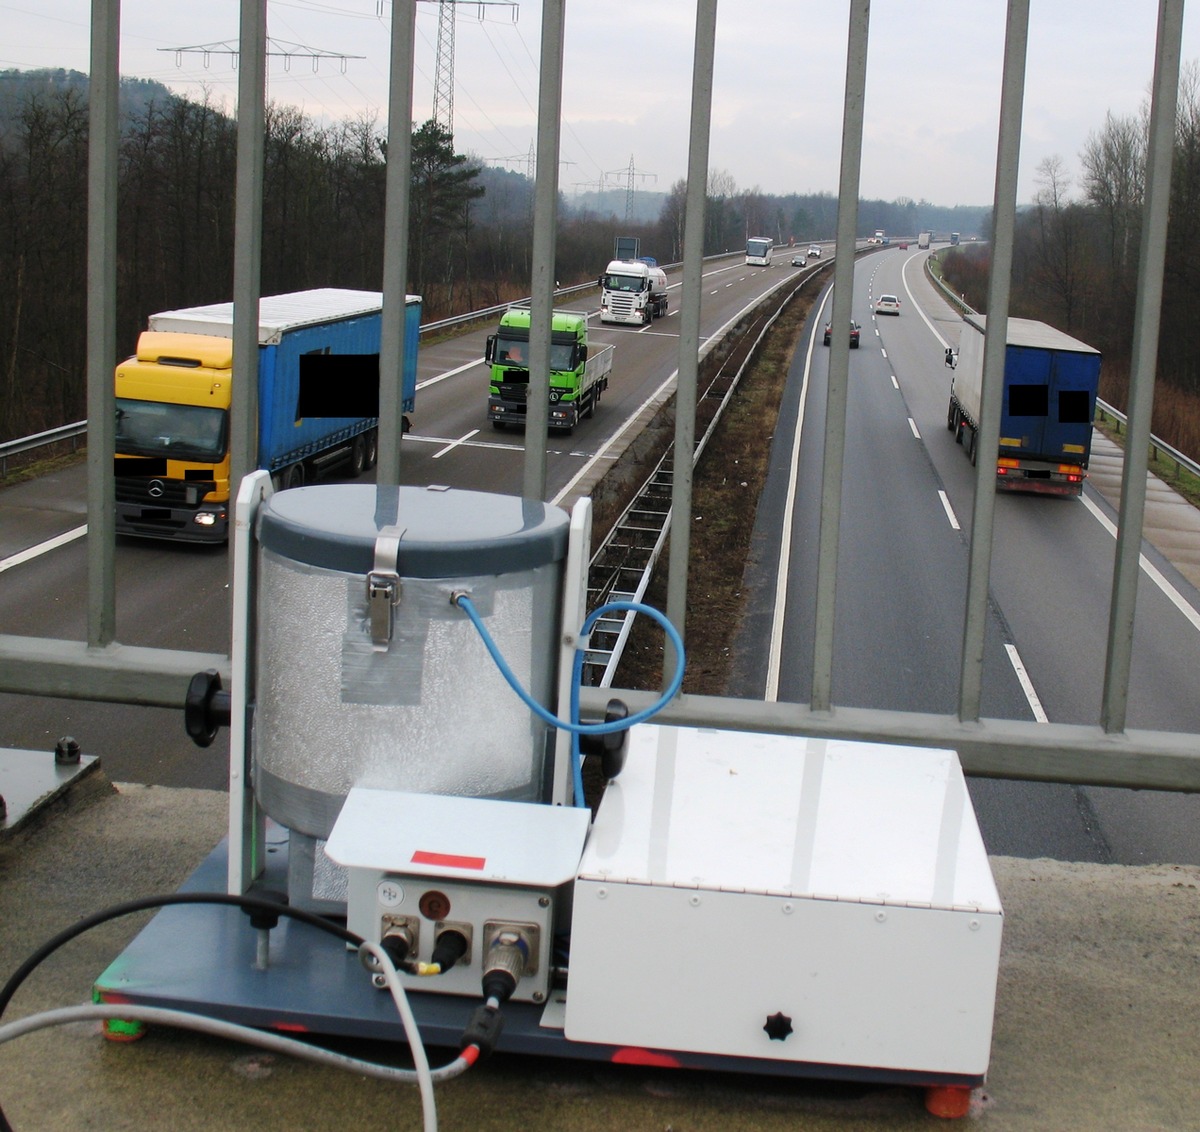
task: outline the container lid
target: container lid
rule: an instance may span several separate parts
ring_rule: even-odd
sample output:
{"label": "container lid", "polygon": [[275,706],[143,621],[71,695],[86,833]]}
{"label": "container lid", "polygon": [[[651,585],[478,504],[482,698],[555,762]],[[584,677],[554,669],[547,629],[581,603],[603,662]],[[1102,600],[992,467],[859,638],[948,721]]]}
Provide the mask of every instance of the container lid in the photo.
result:
{"label": "container lid", "polygon": [[569,521],[566,511],[538,500],[442,487],[384,486],[361,484],[325,484],[274,493],[260,511],[258,536],[263,546],[288,559],[331,570],[364,575],[375,568],[375,542],[386,527],[400,530],[397,572],[403,577],[432,578],[496,575],[529,570],[561,560],[566,555]]}

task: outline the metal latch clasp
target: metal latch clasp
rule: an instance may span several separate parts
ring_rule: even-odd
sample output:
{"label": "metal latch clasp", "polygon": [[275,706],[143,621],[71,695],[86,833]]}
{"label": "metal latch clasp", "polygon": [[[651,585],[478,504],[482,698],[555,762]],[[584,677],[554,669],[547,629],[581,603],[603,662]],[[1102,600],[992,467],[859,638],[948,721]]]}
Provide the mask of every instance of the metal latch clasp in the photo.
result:
{"label": "metal latch clasp", "polygon": [[401,593],[401,584],[398,574],[372,571],[367,577],[367,600],[372,640],[375,646],[386,648],[391,639],[393,630],[394,608],[399,604]]}
{"label": "metal latch clasp", "polygon": [[367,602],[372,642],[376,649],[386,650],[392,637],[394,621],[394,609],[400,603],[402,587],[398,571],[399,546],[405,531],[397,527],[385,527],[380,531],[375,544],[374,569],[368,573],[366,580]]}

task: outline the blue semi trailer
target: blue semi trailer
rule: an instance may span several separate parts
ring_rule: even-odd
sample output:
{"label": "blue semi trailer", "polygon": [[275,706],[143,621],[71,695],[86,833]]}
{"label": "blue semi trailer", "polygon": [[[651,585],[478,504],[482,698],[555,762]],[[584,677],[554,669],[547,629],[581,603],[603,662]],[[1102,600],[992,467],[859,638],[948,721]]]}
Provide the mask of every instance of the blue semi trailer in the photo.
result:
{"label": "blue semi trailer", "polygon": [[[201,542],[223,542],[228,536],[230,472],[230,414],[233,403],[232,302],[156,313],[138,340],[137,354],[116,367],[116,531],[123,534]],[[261,298],[259,308],[257,467],[270,471],[278,488],[297,487],[336,467],[356,476],[375,463],[377,451],[379,364],[382,317],[382,293],[339,289],[320,289]],[[421,298],[406,296],[402,399],[405,430],[414,407]]]}
{"label": "blue semi trailer", "polygon": [[[1100,351],[1042,322],[1019,318],[1008,318],[999,445],[996,457],[996,489],[1063,495],[1081,495],[1089,460],[1101,361]],[[971,313],[965,317],[959,350],[946,349],[946,364],[953,369],[947,422],[974,465],[978,457],[977,444],[981,402],[986,316]]]}

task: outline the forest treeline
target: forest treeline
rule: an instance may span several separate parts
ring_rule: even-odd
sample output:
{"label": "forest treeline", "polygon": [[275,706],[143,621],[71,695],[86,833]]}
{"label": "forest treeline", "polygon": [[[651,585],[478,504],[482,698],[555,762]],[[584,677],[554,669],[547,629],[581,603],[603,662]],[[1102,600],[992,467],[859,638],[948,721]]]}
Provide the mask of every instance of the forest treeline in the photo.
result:
{"label": "forest treeline", "polygon": [[[0,440],[21,436],[85,417],[87,77],[75,71],[0,71]],[[180,97],[152,80],[121,81],[117,273],[117,348],[121,357],[132,351],[149,313],[231,298],[237,123],[209,99]],[[272,103],[266,115],[262,275],[263,294],[327,286],[377,290],[381,287],[386,134],[373,117],[320,125],[293,108]],[[528,177],[455,152],[451,136],[431,121],[414,126],[408,288],[423,297],[426,321],[524,296],[529,292],[533,185]],[[836,198],[830,194],[773,195],[739,188],[731,174],[717,170],[708,175],[704,254],[740,248],[748,235],[771,235],[780,243],[832,238],[836,229]],[[594,279],[611,256],[616,235],[639,236],[643,253],[667,263],[681,260],[686,184],[680,180],[663,195],[657,219],[633,221],[561,198],[555,275],[563,285]],[[985,231],[987,209],[940,207],[903,199],[861,202],[858,220],[864,233],[878,227],[899,233],[925,228]]]}
{"label": "forest treeline", "polygon": [[[1048,157],[1038,165],[1034,205],[1019,212],[1015,237],[1010,314],[1045,321],[1099,349],[1103,355],[1100,396],[1123,411],[1127,408],[1148,141],[1148,111],[1128,116],[1109,115],[1087,140],[1078,158],[1080,173],[1073,180],[1061,155]],[[1200,459],[1200,340],[1189,333],[1196,320],[1197,285],[1200,280],[1200,70],[1194,62],[1183,67],[1176,122],[1163,297],[1152,432],[1189,456]],[[979,244],[945,252],[942,271],[948,283],[976,309],[985,313],[990,247]]]}

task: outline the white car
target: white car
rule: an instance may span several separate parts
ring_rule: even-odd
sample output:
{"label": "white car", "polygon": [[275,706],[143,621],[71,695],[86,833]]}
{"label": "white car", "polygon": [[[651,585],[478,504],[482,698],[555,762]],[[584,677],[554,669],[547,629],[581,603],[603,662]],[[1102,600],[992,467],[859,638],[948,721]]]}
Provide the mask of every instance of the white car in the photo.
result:
{"label": "white car", "polygon": [[822,250],[820,246],[812,243],[807,250],[807,256],[815,258],[821,258]]}
{"label": "white car", "polygon": [[900,300],[896,295],[890,294],[881,294],[878,298],[875,305],[875,312],[878,314],[892,314],[898,316],[900,312]]}

